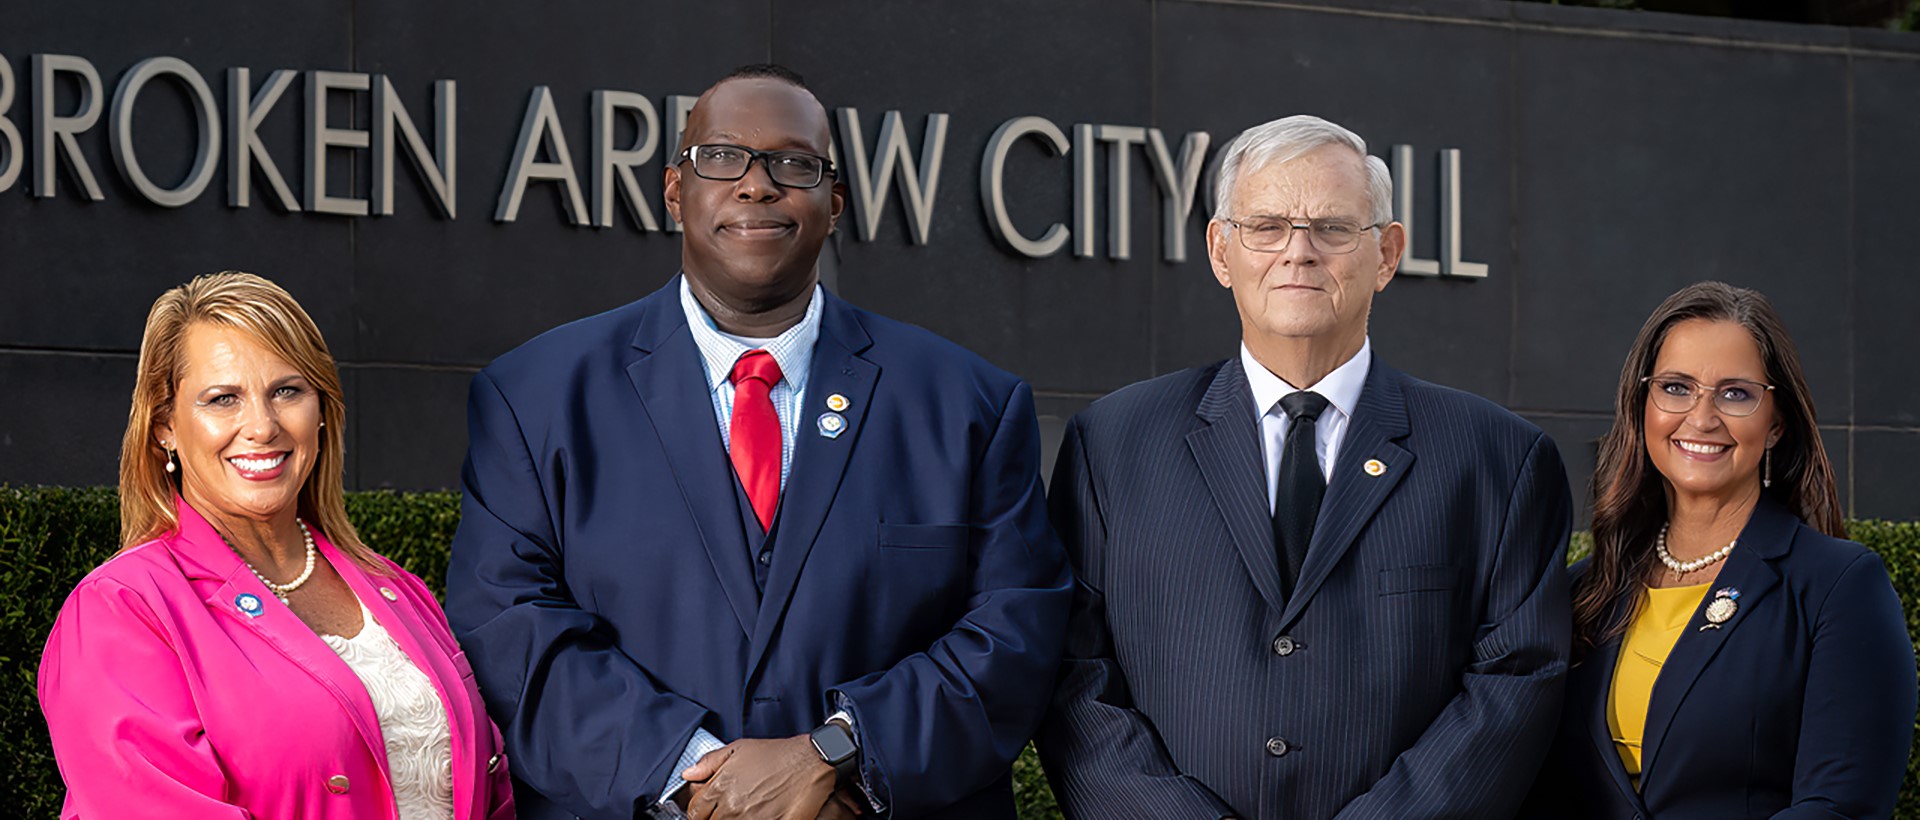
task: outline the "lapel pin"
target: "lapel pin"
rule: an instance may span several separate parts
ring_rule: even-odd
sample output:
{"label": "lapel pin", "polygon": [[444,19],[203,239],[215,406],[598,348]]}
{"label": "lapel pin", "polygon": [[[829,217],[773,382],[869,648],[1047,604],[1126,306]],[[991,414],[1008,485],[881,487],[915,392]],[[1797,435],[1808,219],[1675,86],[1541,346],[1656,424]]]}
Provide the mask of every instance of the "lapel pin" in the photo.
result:
{"label": "lapel pin", "polygon": [[829,439],[837,438],[846,428],[846,419],[837,412],[828,412],[820,415],[817,422],[819,435]]}
{"label": "lapel pin", "polygon": [[1386,472],[1386,465],[1381,461],[1377,459],[1370,459],[1364,463],[1363,468],[1364,472],[1370,476],[1378,477]]}
{"label": "lapel pin", "polygon": [[379,590],[380,594],[387,600],[391,602],[396,602],[398,598],[397,594],[392,588],[382,586]]}
{"label": "lapel pin", "polygon": [[826,405],[829,410],[837,413],[846,411],[850,406],[850,401],[842,394],[836,393],[829,396],[826,400]]}
{"label": "lapel pin", "polygon": [[242,593],[235,598],[235,604],[240,611],[250,617],[256,618],[264,614],[264,608],[261,598],[251,593]]}
{"label": "lapel pin", "polygon": [[1705,631],[1709,629],[1718,629],[1735,615],[1738,609],[1737,600],[1740,595],[1739,589],[1732,587],[1726,587],[1715,591],[1714,598],[1707,606],[1704,613],[1708,623],[1700,627],[1699,631]]}

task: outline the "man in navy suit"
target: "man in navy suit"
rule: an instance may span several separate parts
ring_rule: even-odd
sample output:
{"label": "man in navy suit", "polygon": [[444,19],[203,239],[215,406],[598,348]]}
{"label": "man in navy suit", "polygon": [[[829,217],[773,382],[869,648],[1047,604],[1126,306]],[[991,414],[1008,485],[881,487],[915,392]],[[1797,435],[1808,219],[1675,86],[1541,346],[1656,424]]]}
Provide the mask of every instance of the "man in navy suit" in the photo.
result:
{"label": "man in navy suit", "polygon": [[635,303],[555,329],[499,358],[472,381],[462,521],[452,549],[447,610],[505,740],[523,818],[809,818],[864,815],[954,818],[1012,818],[1011,763],[1038,725],[1058,661],[1073,590],[1064,554],[1046,521],[1032,393],[1023,382],[933,334],[855,309],[818,286],[817,257],[845,202],[830,162],[828,116],[795,74],[773,65],[739,69],[700,97],[664,177],[667,209],[684,227],[681,277]]}
{"label": "man in navy suit", "polygon": [[1054,522],[1075,564],[1077,585],[1066,660],[1039,746],[1046,770],[1068,818],[1503,818],[1515,811],[1552,736],[1569,652],[1569,614],[1564,567],[1571,503],[1555,443],[1533,426],[1484,399],[1403,376],[1372,354],[1366,328],[1372,297],[1390,282],[1405,246],[1405,230],[1391,218],[1389,171],[1350,130],[1304,115],[1268,123],[1241,134],[1223,153],[1208,240],[1213,275],[1232,295],[1243,329],[1239,356],[1130,386],[1093,404],[1069,424],[1051,488]]}

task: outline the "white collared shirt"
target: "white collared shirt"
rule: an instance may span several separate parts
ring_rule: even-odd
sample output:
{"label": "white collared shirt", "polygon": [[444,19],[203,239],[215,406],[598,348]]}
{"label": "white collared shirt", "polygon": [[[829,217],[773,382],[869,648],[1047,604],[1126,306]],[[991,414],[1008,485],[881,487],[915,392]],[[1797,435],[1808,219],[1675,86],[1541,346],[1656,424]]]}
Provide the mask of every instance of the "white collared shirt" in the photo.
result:
{"label": "white collared shirt", "polygon": [[692,294],[683,274],[680,285],[680,300],[693,339],[701,355],[723,446],[730,448],[730,423],[735,389],[730,379],[732,368],[742,354],[755,349],[766,349],[780,368],[783,378],[769,393],[782,430],[781,486],[783,490],[791,468],[799,421],[814,350],[820,331],[822,298],[820,285],[815,285],[806,312],[800,322],[773,339],[751,339],[722,332]]}
{"label": "white collared shirt", "polygon": [[1317,419],[1315,425],[1315,452],[1323,477],[1330,481],[1340,448],[1370,370],[1370,337],[1358,352],[1316,383],[1303,388],[1295,388],[1257,362],[1243,341],[1241,355],[1258,417],[1267,480],[1266,489],[1270,513],[1274,507],[1286,433],[1292,423],[1279,403],[1284,396],[1302,389],[1316,393],[1329,400],[1329,407]]}

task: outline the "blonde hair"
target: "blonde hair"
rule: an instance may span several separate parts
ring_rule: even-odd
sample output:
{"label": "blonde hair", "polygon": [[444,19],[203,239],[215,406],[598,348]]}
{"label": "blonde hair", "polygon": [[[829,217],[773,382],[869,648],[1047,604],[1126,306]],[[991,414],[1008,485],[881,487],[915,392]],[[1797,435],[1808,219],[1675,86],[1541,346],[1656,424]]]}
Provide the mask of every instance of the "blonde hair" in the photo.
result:
{"label": "blonde hair", "polygon": [[295,367],[320,396],[322,422],[317,463],[298,494],[298,514],[309,521],[358,564],[371,571],[387,571],[376,555],[361,541],[346,514],[343,487],[345,406],[337,367],[317,326],[288,292],[264,278],[244,272],[227,271],[199,276],[162,294],[151,308],[143,334],[129,416],[120,458],[121,546],[123,550],[179,530],[175,501],[180,478],[164,469],[171,455],[156,442],[153,427],[170,419],[183,366],[184,340],[189,327],[202,324],[240,330]]}

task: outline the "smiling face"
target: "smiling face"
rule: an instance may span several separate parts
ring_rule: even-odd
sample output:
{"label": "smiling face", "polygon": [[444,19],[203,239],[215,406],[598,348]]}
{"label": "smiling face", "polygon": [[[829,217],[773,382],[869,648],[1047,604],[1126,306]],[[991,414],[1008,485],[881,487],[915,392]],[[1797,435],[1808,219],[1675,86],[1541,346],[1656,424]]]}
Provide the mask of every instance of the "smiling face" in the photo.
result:
{"label": "smiling face", "polygon": [[242,518],[270,522],[297,514],[299,494],[318,457],[322,411],[321,397],[300,372],[246,332],[225,326],[197,323],[189,327],[182,338],[180,378],[168,420],[154,428],[161,445],[177,450],[181,473],[181,494],[194,508],[213,521]]}
{"label": "smiling face", "polygon": [[[1384,289],[1392,277],[1404,246],[1404,231],[1398,222],[1363,232],[1358,249],[1335,255],[1317,249],[1302,230],[1295,230],[1283,251],[1251,251],[1233,234],[1242,230],[1218,219],[1208,225],[1209,257],[1217,281],[1232,291],[1248,345],[1258,349],[1260,340],[1299,342],[1357,351],[1363,342],[1372,295]],[[1362,157],[1346,146],[1324,145],[1285,162],[1246,172],[1233,187],[1230,211],[1237,221],[1291,217],[1299,225],[1310,219],[1340,219],[1359,226],[1372,223],[1366,171]]]}
{"label": "smiling face", "polygon": [[[1749,416],[1733,416],[1722,411],[1712,398],[1716,388],[1735,380],[1765,385],[1769,381],[1763,354],[1750,333],[1742,325],[1727,321],[1692,319],[1673,325],[1666,334],[1654,364],[1645,407],[1644,436],[1649,457],[1673,494],[1734,500],[1759,493],[1761,457],[1780,437],[1781,425],[1772,392],[1762,390],[1757,409]],[[1653,395],[1663,381],[1689,381],[1704,386],[1689,412],[1677,413],[1660,410]]]}
{"label": "smiling face", "polygon": [[[753,161],[743,177],[732,181],[708,180],[695,174],[691,164],[675,157],[665,170],[665,200],[670,214],[684,226],[682,267],[695,289],[714,296],[735,309],[753,311],[791,302],[814,284],[821,245],[844,207],[844,188],[830,177],[813,188],[788,188],[772,181],[763,161]],[[789,82],[766,78],[741,78],[723,82],[707,92],[691,112],[682,144],[686,146],[723,143],[761,151],[805,151],[825,158],[830,152],[829,126],[824,109],[808,91]]]}

